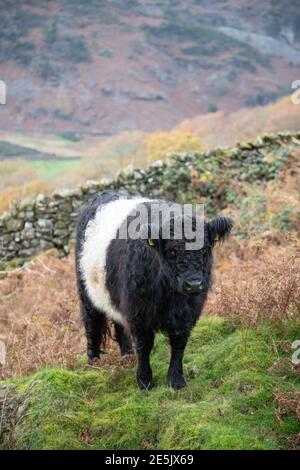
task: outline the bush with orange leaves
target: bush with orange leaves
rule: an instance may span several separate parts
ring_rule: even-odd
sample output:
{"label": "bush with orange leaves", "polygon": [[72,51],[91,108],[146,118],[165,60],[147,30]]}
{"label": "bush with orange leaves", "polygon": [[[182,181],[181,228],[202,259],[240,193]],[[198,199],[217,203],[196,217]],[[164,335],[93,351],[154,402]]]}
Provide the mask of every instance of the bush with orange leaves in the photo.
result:
{"label": "bush with orange leaves", "polygon": [[201,140],[197,134],[193,132],[188,132],[177,130],[172,131],[158,131],[147,134],[144,139],[144,144],[148,163],[164,158],[168,153],[175,152],[201,152],[204,150],[204,146]]}

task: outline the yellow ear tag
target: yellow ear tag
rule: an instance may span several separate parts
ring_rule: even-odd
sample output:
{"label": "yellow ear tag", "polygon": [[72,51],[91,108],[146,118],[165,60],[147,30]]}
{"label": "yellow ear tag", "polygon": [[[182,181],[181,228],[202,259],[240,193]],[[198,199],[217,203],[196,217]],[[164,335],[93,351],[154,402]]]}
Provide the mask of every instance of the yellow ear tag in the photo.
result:
{"label": "yellow ear tag", "polygon": [[148,239],[148,245],[152,247],[156,246],[155,245],[155,243],[153,239]]}

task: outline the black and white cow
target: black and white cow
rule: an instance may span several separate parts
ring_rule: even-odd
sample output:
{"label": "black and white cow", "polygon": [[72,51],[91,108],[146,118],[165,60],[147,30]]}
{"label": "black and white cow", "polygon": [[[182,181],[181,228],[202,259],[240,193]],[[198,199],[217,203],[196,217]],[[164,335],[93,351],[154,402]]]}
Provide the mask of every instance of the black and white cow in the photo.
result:
{"label": "black and white cow", "polygon": [[134,341],[138,360],[137,375],[137,383],[141,389],[150,389],[153,385],[150,357],[156,331],[163,331],[169,338],[171,349],[171,358],[168,373],[168,384],[177,389],[185,386],[182,364],[184,350],[192,329],[200,315],[210,286],[212,263],[212,251],[216,239],[223,240],[233,227],[229,218],[219,217],[204,225],[204,245],[198,250],[186,250],[186,239],[177,239],[171,229],[170,239],[163,239],[160,226],[158,238],[120,239],[117,235],[123,224],[128,224],[133,213],[142,205],[150,208],[152,202],[168,204],[164,201],[155,201],[147,198],[135,197],[127,198],[114,191],[105,191],[98,194],[82,212],[77,227],[76,260],[77,283],[82,317],[86,331],[87,343],[87,352],[89,360],[100,356],[100,347],[109,331],[108,322],[109,318],[114,323],[116,336],[122,355],[133,352],[131,337]]}

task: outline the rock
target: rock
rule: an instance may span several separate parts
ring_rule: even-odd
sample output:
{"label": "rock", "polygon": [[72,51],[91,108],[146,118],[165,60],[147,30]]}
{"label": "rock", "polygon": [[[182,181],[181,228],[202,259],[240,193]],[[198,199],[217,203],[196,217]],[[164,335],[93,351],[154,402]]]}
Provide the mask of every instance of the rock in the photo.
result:
{"label": "rock", "polygon": [[9,245],[8,246],[8,250],[11,251],[17,251],[19,247],[17,243],[15,241],[11,241]]}
{"label": "rock", "polygon": [[30,240],[30,246],[33,247],[38,247],[40,244],[40,240],[42,239],[38,238],[40,239],[35,238],[35,239]]}
{"label": "rock", "polygon": [[34,248],[23,249],[19,251],[19,256],[22,257],[26,258],[31,257],[39,253],[40,251],[39,247],[32,247]]}
{"label": "rock", "polygon": [[52,230],[53,226],[53,222],[51,220],[47,219],[38,219],[37,224],[40,229],[43,229]]}
{"label": "rock", "polygon": [[30,198],[26,197],[28,198],[23,199],[20,204],[20,209],[25,211],[25,212],[29,211],[33,211],[34,210],[35,202],[37,201]]}
{"label": "rock", "polygon": [[41,204],[45,202],[46,200],[46,196],[43,194],[38,194],[37,199],[36,197],[36,202],[39,204]]}
{"label": "rock", "polygon": [[127,180],[133,177],[134,175],[134,168],[132,164],[129,165],[123,169],[117,174],[117,178],[119,178]]}
{"label": "rock", "polygon": [[68,199],[76,197],[81,197],[82,195],[81,191],[79,190],[63,189],[65,190],[61,190],[57,191],[54,193],[53,194],[54,199]]}
{"label": "rock", "polygon": [[52,201],[51,201],[48,206],[49,208],[53,209],[57,209],[59,204],[60,203],[56,200]]}
{"label": "rock", "polygon": [[144,176],[143,175],[141,171],[139,170],[134,170],[133,173],[133,177],[135,180],[139,180],[143,179]]}
{"label": "rock", "polygon": [[165,164],[162,160],[159,160],[155,161],[149,165],[150,170],[151,169],[156,168],[162,168],[166,165]]}
{"label": "rock", "polygon": [[34,219],[34,212],[32,211],[26,211],[24,216],[26,220],[31,221],[35,220]]}
{"label": "rock", "polygon": [[54,246],[52,242],[45,240],[41,239],[43,240],[40,240],[39,247],[41,251],[45,251],[51,248],[53,248],[53,246]]}
{"label": "rock", "polygon": [[[35,235],[35,231],[31,223],[31,227],[25,227],[23,231],[21,233],[21,239],[23,240],[27,240],[34,239]],[[27,221],[25,225],[29,223]]]}
{"label": "rock", "polygon": [[53,243],[54,246],[59,248],[64,247],[62,246],[66,243],[65,242],[62,238],[58,237],[55,237],[52,239]]}
{"label": "rock", "polygon": [[100,181],[100,185],[105,186],[103,187],[107,187],[111,185],[112,181],[111,179],[107,178],[102,178]]}
{"label": "rock", "polygon": [[70,250],[68,245],[64,245],[63,248],[63,249],[66,255],[69,254]]}
{"label": "rock", "polygon": [[16,232],[14,235],[14,238],[15,242],[20,242],[21,238],[21,236],[20,232]]}
{"label": "rock", "polygon": [[240,149],[245,150],[250,150],[254,147],[253,146],[251,142],[242,142],[238,144]]}
{"label": "rock", "polygon": [[14,217],[12,217],[6,220],[6,228],[9,232],[18,231],[22,229],[24,221],[22,220],[20,220]]}
{"label": "rock", "polygon": [[4,245],[8,245],[12,238],[12,235],[7,233],[1,236],[1,241],[2,243],[0,244]]}
{"label": "rock", "polygon": [[58,229],[65,229],[66,227],[66,222],[64,221],[59,221],[55,223],[54,227],[54,231]]}
{"label": "rock", "polygon": [[54,236],[58,236],[64,238],[64,237],[68,237],[69,231],[67,228],[64,228],[60,229],[55,229],[54,232]]}
{"label": "rock", "polygon": [[75,209],[81,208],[83,204],[82,200],[73,199],[72,202],[72,208]]}

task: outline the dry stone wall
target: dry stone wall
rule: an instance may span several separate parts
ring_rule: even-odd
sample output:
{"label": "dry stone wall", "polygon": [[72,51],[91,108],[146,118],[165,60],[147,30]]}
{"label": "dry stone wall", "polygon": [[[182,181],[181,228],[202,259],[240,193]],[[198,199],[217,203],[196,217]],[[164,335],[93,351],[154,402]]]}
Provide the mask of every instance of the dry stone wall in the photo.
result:
{"label": "dry stone wall", "polygon": [[[58,249],[60,253],[65,254],[69,252],[70,241],[74,238],[74,231],[78,214],[82,206],[97,192],[106,189],[115,189],[124,191],[130,194],[138,194],[156,197],[164,197],[182,202],[189,201],[207,201],[207,210],[212,213],[225,207],[232,198],[232,188],[228,182],[233,178],[243,181],[268,180],[276,177],[289,151],[290,146],[299,145],[300,132],[264,135],[255,142],[240,143],[235,148],[217,148],[204,153],[194,154],[181,153],[169,155],[166,161],[156,161],[146,170],[137,169],[130,167],[122,171],[112,180],[104,178],[99,181],[92,181],[74,190],[58,191],[50,195],[40,194],[35,200],[25,200],[20,203],[12,203],[10,210],[0,217],[0,268],[3,270],[9,260],[29,258],[52,247]],[[273,161],[265,157],[278,149],[278,158]]]}

